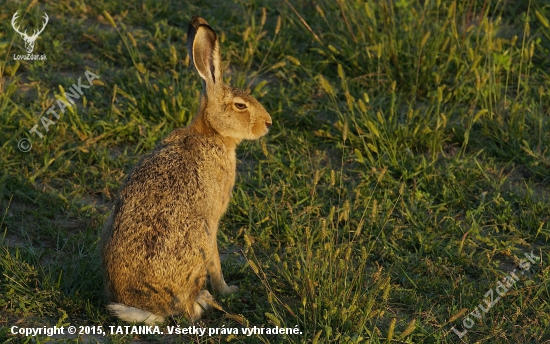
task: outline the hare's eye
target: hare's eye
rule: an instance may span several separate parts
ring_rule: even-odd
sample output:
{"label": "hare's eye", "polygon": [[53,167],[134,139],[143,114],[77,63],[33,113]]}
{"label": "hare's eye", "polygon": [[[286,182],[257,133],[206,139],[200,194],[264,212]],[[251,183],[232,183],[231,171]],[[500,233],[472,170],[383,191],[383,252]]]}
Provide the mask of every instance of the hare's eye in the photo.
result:
{"label": "hare's eye", "polygon": [[243,110],[247,108],[246,104],[240,103],[234,103],[234,106],[239,110]]}

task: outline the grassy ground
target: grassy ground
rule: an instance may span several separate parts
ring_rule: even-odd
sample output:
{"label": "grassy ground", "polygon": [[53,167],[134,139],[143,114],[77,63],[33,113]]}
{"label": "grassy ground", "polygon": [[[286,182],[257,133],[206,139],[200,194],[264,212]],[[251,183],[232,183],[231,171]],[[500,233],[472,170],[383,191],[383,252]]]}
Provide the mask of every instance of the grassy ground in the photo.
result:
{"label": "grassy ground", "polygon": [[[198,107],[200,80],[190,68],[185,44],[188,21],[196,13],[206,18],[220,35],[227,82],[235,86],[251,89],[275,121],[269,135],[257,142],[245,142],[238,149],[238,177],[230,207],[221,224],[220,244],[225,251],[224,269],[226,280],[240,285],[239,294],[217,298],[223,310],[208,311],[198,325],[207,328],[275,327],[296,328],[303,334],[279,335],[219,334],[205,337],[180,335],[91,335],[55,337],[57,341],[123,343],[138,341],[370,343],[542,343],[550,341],[549,248],[550,230],[550,5],[544,0],[519,1],[495,0],[357,1],[353,0],[283,1],[162,1],[2,1],[0,13],[0,341],[42,343],[53,338],[13,335],[10,327],[77,326],[124,326],[106,313],[97,248],[100,230],[124,178],[140,157],[175,128],[187,125]],[[35,53],[47,54],[47,61],[15,61],[13,55],[24,53],[23,40],[10,27],[11,16],[19,9],[22,27],[39,28],[44,11],[51,20],[36,42]],[[80,77],[87,89],[59,118],[47,112]],[[183,317],[169,319],[167,326],[190,326]],[[86,70],[100,77],[88,84]],[[43,137],[30,131],[36,124]]]}

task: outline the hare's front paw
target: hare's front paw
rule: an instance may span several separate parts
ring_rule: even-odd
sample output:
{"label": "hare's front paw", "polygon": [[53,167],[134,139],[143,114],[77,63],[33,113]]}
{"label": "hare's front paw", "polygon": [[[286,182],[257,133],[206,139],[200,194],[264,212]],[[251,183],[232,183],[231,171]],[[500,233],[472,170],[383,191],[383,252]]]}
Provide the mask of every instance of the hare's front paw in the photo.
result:
{"label": "hare's front paw", "polygon": [[225,295],[230,294],[237,292],[239,288],[238,287],[237,285],[229,285],[231,286],[227,286],[221,290],[221,293]]}

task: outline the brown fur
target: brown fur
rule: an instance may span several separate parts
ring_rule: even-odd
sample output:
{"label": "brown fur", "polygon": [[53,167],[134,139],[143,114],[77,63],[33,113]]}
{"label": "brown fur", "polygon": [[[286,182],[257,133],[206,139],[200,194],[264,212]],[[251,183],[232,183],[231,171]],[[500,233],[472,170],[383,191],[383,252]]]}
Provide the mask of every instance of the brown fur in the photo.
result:
{"label": "brown fur", "polygon": [[222,274],[217,245],[218,222],[226,210],[235,180],[236,166],[235,148],[244,139],[257,139],[266,134],[272,119],[259,102],[243,91],[224,84],[221,77],[221,61],[217,36],[204,19],[194,16],[189,28],[188,43],[191,59],[203,81],[204,90],[197,115],[188,127],[174,131],[137,164],[124,183],[112,212],[105,224],[102,235],[102,260],[106,293],[112,304],[107,307],[123,320],[153,323],[171,315],[185,314],[192,320],[198,319],[211,296],[204,288],[208,272],[213,289],[222,293],[236,292],[236,286],[227,286]]}

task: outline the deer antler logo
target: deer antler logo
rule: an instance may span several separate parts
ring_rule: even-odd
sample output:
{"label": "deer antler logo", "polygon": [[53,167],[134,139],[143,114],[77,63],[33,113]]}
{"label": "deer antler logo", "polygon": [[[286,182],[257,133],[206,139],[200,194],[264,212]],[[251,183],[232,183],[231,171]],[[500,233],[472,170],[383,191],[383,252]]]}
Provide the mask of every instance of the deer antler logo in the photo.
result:
{"label": "deer antler logo", "polygon": [[26,52],[30,54],[33,52],[34,48],[35,42],[39,35],[45,28],[48,22],[49,17],[48,17],[46,13],[45,13],[43,19],[44,17],[45,21],[41,30],[35,30],[32,36],[28,36],[26,33],[26,29],[24,32],[19,31],[19,26],[16,27],[16,20],[18,17],[18,11],[13,15],[12,20],[12,26],[16,32],[20,34],[24,40]]}

